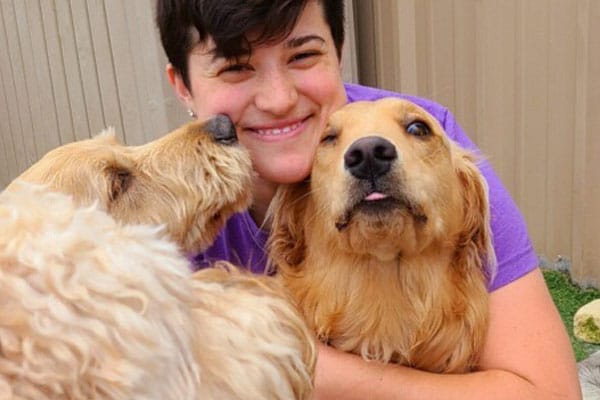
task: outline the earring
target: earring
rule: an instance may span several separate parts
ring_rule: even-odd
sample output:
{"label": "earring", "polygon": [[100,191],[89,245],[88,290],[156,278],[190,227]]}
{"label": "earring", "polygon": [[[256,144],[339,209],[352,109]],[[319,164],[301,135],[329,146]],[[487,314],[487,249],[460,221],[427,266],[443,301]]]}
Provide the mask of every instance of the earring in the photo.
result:
{"label": "earring", "polygon": [[191,109],[187,109],[187,112],[190,117],[194,119],[198,118],[197,117],[196,113],[190,108]]}

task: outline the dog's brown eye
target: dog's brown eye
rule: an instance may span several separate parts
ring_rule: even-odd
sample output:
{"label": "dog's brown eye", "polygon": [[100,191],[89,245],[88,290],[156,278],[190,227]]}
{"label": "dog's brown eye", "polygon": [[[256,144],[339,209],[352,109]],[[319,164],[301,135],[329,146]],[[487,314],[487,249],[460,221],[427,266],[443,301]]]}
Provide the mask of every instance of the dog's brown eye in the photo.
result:
{"label": "dog's brown eye", "polygon": [[411,123],[406,127],[406,132],[410,134],[411,135],[419,137],[425,137],[431,135],[431,131],[428,126],[428,125],[421,121],[415,121]]}

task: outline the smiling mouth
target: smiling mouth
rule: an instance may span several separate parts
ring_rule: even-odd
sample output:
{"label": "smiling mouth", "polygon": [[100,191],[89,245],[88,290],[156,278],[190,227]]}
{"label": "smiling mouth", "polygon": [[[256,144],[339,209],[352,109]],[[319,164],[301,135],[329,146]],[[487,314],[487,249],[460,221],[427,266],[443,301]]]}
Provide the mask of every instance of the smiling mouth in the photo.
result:
{"label": "smiling mouth", "polygon": [[296,123],[282,128],[264,129],[258,129],[253,131],[256,133],[262,136],[278,136],[287,134],[294,130],[298,128],[302,125],[302,122],[298,122]]}
{"label": "smiling mouth", "polygon": [[258,136],[266,137],[270,137],[283,136],[291,133],[297,130],[303,126],[310,116],[303,119],[288,125],[275,128],[247,128]]}

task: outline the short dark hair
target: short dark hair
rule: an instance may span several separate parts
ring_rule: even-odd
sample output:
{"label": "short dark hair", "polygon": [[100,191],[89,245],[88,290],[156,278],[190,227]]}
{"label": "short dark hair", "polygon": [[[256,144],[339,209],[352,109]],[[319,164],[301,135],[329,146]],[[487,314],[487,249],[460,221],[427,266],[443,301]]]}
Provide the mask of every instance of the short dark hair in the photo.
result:
{"label": "short dark hair", "polygon": [[[188,56],[193,47],[199,42],[203,42],[210,37],[215,41],[217,56],[228,58],[234,58],[249,54],[254,46],[279,42],[292,31],[308,0],[156,0],[156,23],[160,33],[161,42],[169,61],[182,77],[184,83],[189,90]],[[338,58],[340,58],[344,39],[344,0],[318,0],[321,6],[335,44]],[[246,36],[248,32],[258,32],[257,38],[249,42]],[[199,36],[195,35],[194,28]]]}

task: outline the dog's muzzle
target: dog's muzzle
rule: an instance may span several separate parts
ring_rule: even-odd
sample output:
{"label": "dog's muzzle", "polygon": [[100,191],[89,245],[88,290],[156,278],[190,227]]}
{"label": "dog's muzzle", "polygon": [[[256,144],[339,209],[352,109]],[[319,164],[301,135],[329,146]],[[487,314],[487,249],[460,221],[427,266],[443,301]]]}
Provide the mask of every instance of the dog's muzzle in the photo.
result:
{"label": "dog's muzzle", "polygon": [[349,194],[346,212],[336,220],[335,225],[338,231],[345,230],[357,213],[367,218],[382,221],[391,216],[393,212],[404,210],[420,225],[427,223],[427,218],[421,206],[406,192],[399,175],[393,172],[393,164],[398,160],[399,155],[394,144],[381,136],[367,136],[353,142],[344,155],[344,166],[354,179],[349,188]]}
{"label": "dog's muzzle", "polygon": [[209,133],[216,142],[222,144],[233,144],[237,142],[237,137],[236,130],[235,126],[231,120],[228,116],[223,114],[220,114],[208,120],[207,120],[203,127],[206,132]]}

